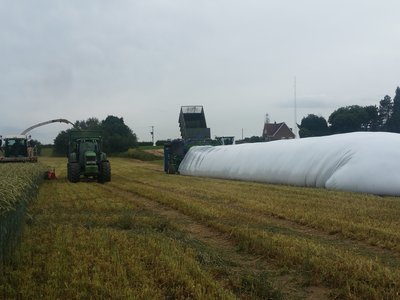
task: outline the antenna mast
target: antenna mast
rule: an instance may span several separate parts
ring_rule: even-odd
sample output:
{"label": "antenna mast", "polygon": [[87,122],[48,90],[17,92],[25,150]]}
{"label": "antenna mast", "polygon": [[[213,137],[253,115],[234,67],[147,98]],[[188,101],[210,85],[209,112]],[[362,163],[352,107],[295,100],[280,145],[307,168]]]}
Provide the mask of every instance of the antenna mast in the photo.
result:
{"label": "antenna mast", "polygon": [[151,132],[150,133],[152,137],[152,145],[155,146],[154,139],[154,126],[151,126]]}
{"label": "antenna mast", "polygon": [[298,130],[297,125],[297,105],[296,84],[296,75],[294,78],[294,124],[294,130],[295,138],[298,138],[298,133],[297,135]]}

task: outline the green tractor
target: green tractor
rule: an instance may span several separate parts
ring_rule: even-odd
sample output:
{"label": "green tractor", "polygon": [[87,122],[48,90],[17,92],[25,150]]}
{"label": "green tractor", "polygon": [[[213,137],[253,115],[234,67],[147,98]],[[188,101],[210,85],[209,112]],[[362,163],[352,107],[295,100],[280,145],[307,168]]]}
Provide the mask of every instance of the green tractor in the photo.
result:
{"label": "green tractor", "polygon": [[107,182],[111,180],[111,169],[110,164],[105,153],[101,151],[101,145],[102,139],[99,131],[89,131],[71,130],[69,137],[68,164],[67,165],[68,181],[75,183],[79,181],[82,175],[87,178],[90,177],[96,178],[98,182],[103,183]]}

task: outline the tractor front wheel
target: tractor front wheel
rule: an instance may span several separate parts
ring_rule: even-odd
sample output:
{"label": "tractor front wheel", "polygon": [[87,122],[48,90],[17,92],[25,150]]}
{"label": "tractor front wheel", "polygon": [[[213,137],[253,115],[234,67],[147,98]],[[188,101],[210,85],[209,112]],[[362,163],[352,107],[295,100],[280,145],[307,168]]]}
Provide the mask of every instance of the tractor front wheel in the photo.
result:
{"label": "tractor front wheel", "polygon": [[68,179],[70,182],[75,183],[79,181],[80,177],[80,167],[79,163],[75,163],[76,162],[72,163],[68,163],[67,169],[68,173]]}
{"label": "tractor front wheel", "polygon": [[100,163],[100,168],[98,178],[98,182],[103,183],[111,181],[111,167],[109,162],[107,161],[105,161]]}

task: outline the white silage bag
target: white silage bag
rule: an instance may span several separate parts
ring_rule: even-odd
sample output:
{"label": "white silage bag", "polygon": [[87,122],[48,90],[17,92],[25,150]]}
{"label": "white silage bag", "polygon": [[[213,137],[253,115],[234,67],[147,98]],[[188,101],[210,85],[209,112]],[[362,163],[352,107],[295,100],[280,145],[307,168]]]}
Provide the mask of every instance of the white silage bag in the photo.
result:
{"label": "white silage bag", "polygon": [[184,175],[189,175],[253,181],[312,187],[323,187],[327,188],[384,195],[400,195],[400,134],[380,132],[357,132],[328,136],[258,143],[223,146],[196,146],[191,148],[180,165],[179,172]]}

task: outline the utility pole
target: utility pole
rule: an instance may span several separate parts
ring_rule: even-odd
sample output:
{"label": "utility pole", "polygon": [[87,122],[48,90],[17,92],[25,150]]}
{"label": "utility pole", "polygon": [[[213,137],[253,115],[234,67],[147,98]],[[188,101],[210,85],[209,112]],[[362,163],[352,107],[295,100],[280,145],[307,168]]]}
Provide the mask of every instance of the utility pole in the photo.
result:
{"label": "utility pole", "polygon": [[294,78],[294,122],[295,122],[294,126],[294,130],[295,138],[298,138],[298,133],[297,135],[298,130],[297,125],[297,105],[296,84],[296,75]]}
{"label": "utility pole", "polygon": [[242,129],[242,141],[244,137],[243,134],[243,127]]}
{"label": "utility pole", "polygon": [[155,146],[154,139],[154,126],[151,126],[152,129],[150,133],[152,137],[152,142],[153,146]]}

